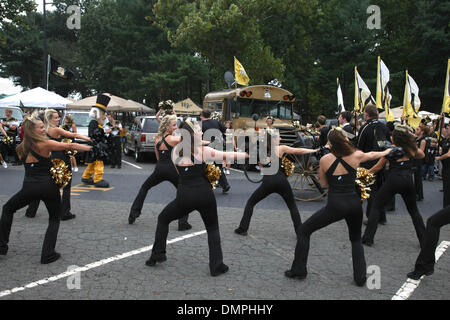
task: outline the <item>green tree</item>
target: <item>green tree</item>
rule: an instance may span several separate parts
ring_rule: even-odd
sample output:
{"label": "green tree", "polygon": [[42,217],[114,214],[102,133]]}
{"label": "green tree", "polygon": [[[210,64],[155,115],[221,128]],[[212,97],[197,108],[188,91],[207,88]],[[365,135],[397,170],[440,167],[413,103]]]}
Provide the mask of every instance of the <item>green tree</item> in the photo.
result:
{"label": "green tree", "polygon": [[24,16],[21,14],[25,12],[28,13],[34,11],[37,6],[34,0],[10,0],[6,1],[0,1],[0,20],[2,25],[5,23],[16,25],[22,23],[23,23]]}
{"label": "green tree", "polygon": [[258,1],[254,0],[220,0],[172,1],[160,0],[154,5],[155,23],[166,31],[170,42],[175,46],[181,48],[188,48],[206,58],[212,67],[213,84],[211,89],[224,87],[223,75],[226,70],[234,70],[234,61],[232,57],[236,56],[243,65],[253,84],[265,83],[274,78],[283,79],[284,66],[281,59],[275,57],[270,46],[265,43],[262,37],[258,22],[258,18],[254,13],[254,9],[258,8]]}
{"label": "green tree", "polygon": [[4,37],[4,41],[0,46],[0,76],[5,77],[12,77],[14,84],[30,89],[42,85],[42,45],[39,26],[42,21],[42,15],[32,12],[27,14],[22,19],[22,24],[6,23],[5,21],[2,26],[2,32]]}

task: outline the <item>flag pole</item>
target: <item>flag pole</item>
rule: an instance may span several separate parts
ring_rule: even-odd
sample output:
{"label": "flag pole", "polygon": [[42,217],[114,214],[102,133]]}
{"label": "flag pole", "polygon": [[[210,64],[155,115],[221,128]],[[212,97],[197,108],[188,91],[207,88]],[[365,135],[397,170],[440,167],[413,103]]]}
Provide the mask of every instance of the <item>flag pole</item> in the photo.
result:
{"label": "flag pole", "polygon": [[237,89],[237,85],[236,72],[236,58],[234,55],[234,64],[235,78],[235,89]]}
{"label": "flag pole", "polygon": [[[338,97],[338,118],[339,116],[340,111],[339,102],[339,95]],[[337,87],[339,90],[339,79],[337,76]]]}
{"label": "flag pole", "polygon": [[51,61],[50,59],[50,55],[48,55],[47,62],[47,68],[46,83],[46,89],[48,92],[49,78],[49,71],[51,67],[50,65]]}
{"label": "flag pole", "polygon": [[355,79],[355,100],[354,115],[354,119],[355,123],[354,130],[356,136],[357,130],[357,104],[359,99],[357,98],[359,94],[358,92],[357,75],[357,67],[356,65],[354,69]]}

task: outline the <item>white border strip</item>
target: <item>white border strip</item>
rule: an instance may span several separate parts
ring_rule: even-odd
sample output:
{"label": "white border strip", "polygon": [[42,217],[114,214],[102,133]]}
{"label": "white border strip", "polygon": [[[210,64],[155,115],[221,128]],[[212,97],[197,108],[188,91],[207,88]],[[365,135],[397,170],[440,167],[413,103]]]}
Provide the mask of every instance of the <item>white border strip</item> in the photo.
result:
{"label": "white border strip", "polygon": [[[41,285],[56,281],[63,278],[68,277],[79,272],[82,272],[105,265],[109,263],[123,259],[128,257],[146,252],[152,249],[153,245],[143,247],[135,250],[124,253],[108,258],[79,267],[62,273],[58,275],[42,279],[28,284],[21,287],[17,287],[10,290],[0,291],[0,298],[18,292]],[[187,239],[206,233],[206,230],[201,231],[182,236],[171,240],[167,241],[167,244],[170,244]]]}
{"label": "white border strip", "polygon": [[[406,300],[411,296],[414,291],[419,285],[424,276],[422,276],[419,280],[415,280],[408,278],[407,280],[392,298],[391,300]],[[450,245],[450,241],[442,241],[440,245],[438,247],[435,252],[435,257],[436,263],[442,255],[447,249]]]}
{"label": "white border strip", "polygon": [[138,168],[139,169],[143,169],[143,168],[131,163],[124,160],[120,160],[123,162],[134,167]]}

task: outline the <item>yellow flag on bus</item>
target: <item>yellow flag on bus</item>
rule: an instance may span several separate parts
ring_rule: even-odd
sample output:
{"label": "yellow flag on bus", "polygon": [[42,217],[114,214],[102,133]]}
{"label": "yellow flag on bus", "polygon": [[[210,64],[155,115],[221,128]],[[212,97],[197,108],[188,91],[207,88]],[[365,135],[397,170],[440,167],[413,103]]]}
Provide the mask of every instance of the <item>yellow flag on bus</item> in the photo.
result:
{"label": "yellow flag on bus", "polygon": [[244,68],[240,62],[234,56],[235,75],[236,82],[241,85],[246,85],[248,84],[250,79],[249,78]]}

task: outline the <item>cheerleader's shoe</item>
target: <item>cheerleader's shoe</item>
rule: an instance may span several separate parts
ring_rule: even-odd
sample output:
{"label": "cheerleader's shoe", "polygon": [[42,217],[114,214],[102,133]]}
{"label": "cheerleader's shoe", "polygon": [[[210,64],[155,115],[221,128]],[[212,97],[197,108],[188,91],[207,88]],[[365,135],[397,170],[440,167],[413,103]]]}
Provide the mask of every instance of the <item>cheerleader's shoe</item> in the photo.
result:
{"label": "cheerleader's shoe", "polygon": [[211,271],[211,276],[215,277],[225,273],[228,272],[229,268],[227,265],[222,263],[219,268],[216,269],[218,270]]}
{"label": "cheerleader's shoe", "polygon": [[41,264],[48,264],[53,262],[59,259],[62,256],[59,253],[55,252],[53,254],[47,257],[43,258],[41,258]]}
{"label": "cheerleader's shoe", "polygon": [[247,234],[247,231],[240,227],[239,227],[233,231],[235,232],[235,233],[243,236],[247,236],[248,232]]}
{"label": "cheerleader's shoe", "polygon": [[6,255],[8,251],[8,245],[4,245],[6,246],[0,246],[0,255]]}
{"label": "cheerleader's shoe", "polygon": [[5,169],[8,168],[7,163],[5,162],[3,162],[2,165]]}
{"label": "cheerleader's shoe", "polygon": [[298,274],[291,270],[287,270],[286,272],[285,270],[285,276],[289,278],[292,278],[301,280],[306,278],[307,274],[306,273],[304,274]]}
{"label": "cheerleader's shoe", "polygon": [[167,257],[164,255],[157,258],[150,257],[146,262],[145,264],[148,266],[155,266],[157,262],[158,263],[161,263],[167,260]]}
{"label": "cheerleader's shoe", "polygon": [[78,167],[74,167],[76,168],[73,168],[73,172],[78,172]]}
{"label": "cheerleader's shoe", "polygon": [[76,215],[69,212],[69,213],[66,214],[61,216],[61,220],[64,221],[70,220],[75,218],[76,216]]}
{"label": "cheerleader's shoe", "polygon": [[419,280],[421,277],[425,275],[428,276],[432,275],[434,272],[434,270],[425,271],[423,270],[421,271],[415,270],[407,274],[408,278],[415,280]]}

